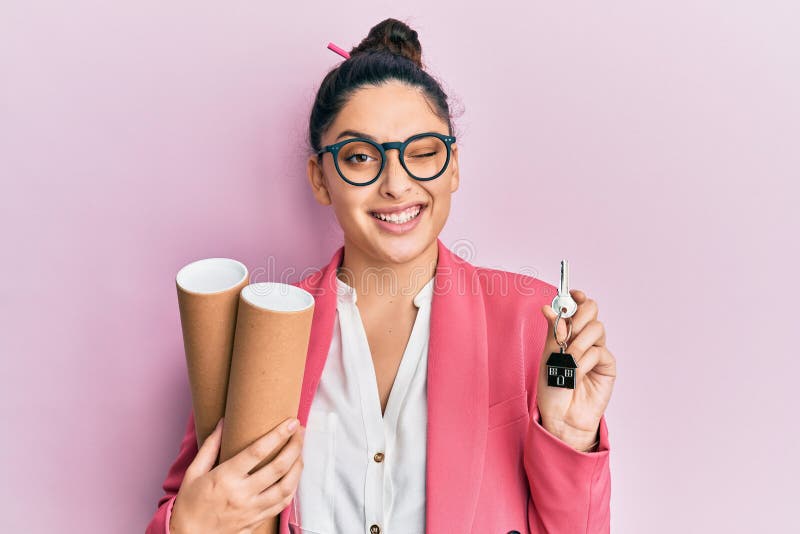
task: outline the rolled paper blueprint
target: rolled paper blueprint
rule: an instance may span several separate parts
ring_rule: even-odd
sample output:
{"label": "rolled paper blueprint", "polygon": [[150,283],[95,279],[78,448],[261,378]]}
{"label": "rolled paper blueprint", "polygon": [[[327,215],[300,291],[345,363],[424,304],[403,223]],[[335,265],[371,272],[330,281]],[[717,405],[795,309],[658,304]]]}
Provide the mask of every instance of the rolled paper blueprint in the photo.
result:
{"label": "rolled paper blueprint", "polygon": [[[220,463],[236,455],[257,439],[273,429],[288,417],[297,417],[314,309],[314,298],[310,293],[296,286],[273,282],[249,284],[241,291],[232,358],[220,457]],[[253,532],[257,534],[276,533],[278,528],[277,519],[266,522]],[[269,463],[280,450],[280,446],[250,470],[251,474]]]}
{"label": "rolled paper blueprint", "polygon": [[248,282],[248,271],[245,265],[235,260],[226,258],[209,258],[193,262],[180,269],[176,277],[176,283],[185,353],[191,392],[198,449],[214,429],[219,419],[224,415],[231,358],[240,293]]}

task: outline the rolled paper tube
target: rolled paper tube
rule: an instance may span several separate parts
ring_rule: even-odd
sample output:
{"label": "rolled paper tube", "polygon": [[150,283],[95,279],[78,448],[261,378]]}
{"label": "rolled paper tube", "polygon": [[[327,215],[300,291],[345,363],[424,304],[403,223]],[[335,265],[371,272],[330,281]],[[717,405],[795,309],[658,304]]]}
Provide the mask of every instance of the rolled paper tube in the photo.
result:
{"label": "rolled paper tube", "polygon": [[209,258],[193,262],[180,269],[176,277],[176,283],[185,353],[191,392],[198,449],[211,433],[224,413],[240,292],[248,284],[248,271],[245,265],[235,260],[226,258]]}
{"label": "rolled paper tube", "polygon": [[[232,358],[220,457],[221,463],[234,456],[289,417],[297,417],[314,308],[314,298],[310,293],[296,286],[281,283],[263,282],[248,285],[241,291]],[[278,529],[277,518],[267,521],[253,531],[254,534],[275,534]],[[269,463],[283,448],[279,446],[249,470],[251,474]]]}

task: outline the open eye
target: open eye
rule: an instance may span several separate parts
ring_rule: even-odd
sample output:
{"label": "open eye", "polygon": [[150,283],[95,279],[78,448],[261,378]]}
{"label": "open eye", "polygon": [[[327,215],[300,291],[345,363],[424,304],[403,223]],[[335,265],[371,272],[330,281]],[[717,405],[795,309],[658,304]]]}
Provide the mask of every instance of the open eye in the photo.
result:
{"label": "open eye", "polygon": [[350,163],[364,163],[368,162],[370,158],[373,158],[369,154],[363,153],[355,153],[344,157],[344,160]]}
{"label": "open eye", "polygon": [[357,166],[368,164],[373,164],[381,161],[381,153],[375,146],[369,143],[360,141],[354,141],[346,144],[342,147],[339,153],[339,158],[340,162],[348,165]]}

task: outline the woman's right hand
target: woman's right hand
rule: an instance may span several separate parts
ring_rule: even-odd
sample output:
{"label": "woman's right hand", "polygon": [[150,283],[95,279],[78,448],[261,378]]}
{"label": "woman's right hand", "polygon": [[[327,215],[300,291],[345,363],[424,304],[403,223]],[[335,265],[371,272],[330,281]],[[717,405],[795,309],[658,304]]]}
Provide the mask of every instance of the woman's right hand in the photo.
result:
{"label": "woman's right hand", "polygon": [[[288,423],[297,419],[289,418],[226,461],[213,468],[219,453],[223,425],[221,419],[213,432],[204,442],[186,471],[174,503],[169,528],[170,534],[196,534],[200,533],[247,534],[266,520],[277,516],[291,501],[295,493],[303,467],[302,450],[305,430],[298,422],[294,430],[288,429]],[[273,451],[283,447],[274,459],[252,474],[247,474]]]}

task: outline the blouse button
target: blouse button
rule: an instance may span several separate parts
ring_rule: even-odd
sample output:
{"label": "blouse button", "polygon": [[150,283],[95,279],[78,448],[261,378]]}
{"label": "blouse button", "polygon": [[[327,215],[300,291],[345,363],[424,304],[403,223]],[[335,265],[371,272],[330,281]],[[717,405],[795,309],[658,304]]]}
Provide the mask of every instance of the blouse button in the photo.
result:
{"label": "blouse button", "polygon": [[384,457],[384,453],[378,452],[373,456],[374,461],[379,463],[383,461]]}
{"label": "blouse button", "polygon": [[370,526],[370,533],[373,534],[379,534],[380,532],[380,528],[378,525],[374,524]]}

